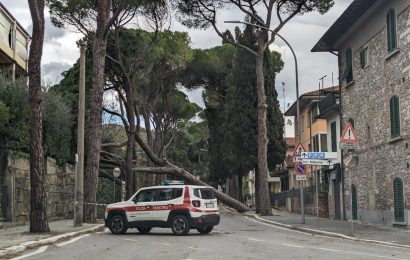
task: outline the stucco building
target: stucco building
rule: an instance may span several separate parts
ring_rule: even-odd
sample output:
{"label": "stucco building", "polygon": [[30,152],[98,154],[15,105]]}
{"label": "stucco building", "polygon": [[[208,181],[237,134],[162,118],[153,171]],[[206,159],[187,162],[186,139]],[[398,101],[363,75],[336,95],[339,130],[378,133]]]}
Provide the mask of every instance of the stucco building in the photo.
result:
{"label": "stucco building", "polygon": [[352,216],[350,206],[353,210],[353,217],[362,222],[375,223],[383,223],[389,225],[409,225],[410,191],[410,149],[409,145],[410,125],[410,0],[355,0],[322,37],[312,51],[330,52],[338,56],[341,91],[342,130],[349,120],[354,127],[360,142],[356,153],[359,160],[357,165],[350,173],[348,169],[343,170],[345,178],[352,173],[352,193],[353,203],[350,205],[349,183],[344,181],[346,217]]}

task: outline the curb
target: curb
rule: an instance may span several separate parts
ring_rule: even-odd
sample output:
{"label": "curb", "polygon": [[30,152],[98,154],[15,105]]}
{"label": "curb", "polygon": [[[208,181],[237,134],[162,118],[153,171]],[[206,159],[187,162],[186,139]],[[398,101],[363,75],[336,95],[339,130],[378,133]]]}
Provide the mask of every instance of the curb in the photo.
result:
{"label": "curb", "polygon": [[35,241],[30,241],[14,246],[13,246],[0,250],[0,258],[5,256],[10,255],[18,254],[28,249],[31,249],[36,247],[40,247],[40,246],[53,244],[62,240],[64,240],[68,238],[75,237],[82,234],[91,233],[95,232],[102,228],[105,228],[103,224],[86,229],[62,234],[42,239]]}
{"label": "curb", "polygon": [[349,236],[338,233],[331,232],[314,229],[307,228],[301,227],[285,224],[270,220],[267,220],[258,216],[257,214],[245,213],[245,215],[259,220],[263,222],[284,228],[314,235],[320,235],[330,237],[345,239],[353,241],[357,241],[376,244],[395,247],[410,249],[410,246],[408,245],[399,244],[390,242],[386,242],[377,240],[374,240],[362,239]]}

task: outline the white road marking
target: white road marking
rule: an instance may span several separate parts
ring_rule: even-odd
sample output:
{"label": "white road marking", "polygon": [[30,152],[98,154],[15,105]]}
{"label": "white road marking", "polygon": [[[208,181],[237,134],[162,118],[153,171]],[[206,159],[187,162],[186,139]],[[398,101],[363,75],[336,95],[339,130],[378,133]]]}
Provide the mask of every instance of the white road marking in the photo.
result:
{"label": "white road marking", "polygon": [[251,241],[262,242],[267,241],[265,240],[264,240],[253,238],[248,237],[247,239]]}
{"label": "white road marking", "polygon": [[75,242],[81,239],[90,235],[91,234],[86,234],[78,237],[76,237],[72,239],[71,240],[56,244],[56,246],[60,246],[59,247],[67,245]]}
{"label": "white road marking", "polygon": [[123,240],[135,242],[139,242],[139,240],[131,239],[123,239]]}
{"label": "white road marking", "polygon": [[311,235],[312,234],[308,234],[308,233],[295,230],[291,230],[287,228],[281,227],[271,224],[267,223],[252,219],[252,218],[245,216],[245,218],[251,221],[256,223],[261,224],[272,227],[278,229],[294,232],[303,234],[307,235]]}
{"label": "white road marking", "polygon": [[154,243],[157,244],[168,246],[171,246],[173,244],[165,243]]}
{"label": "white road marking", "polygon": [[201,248],[192,247],[187,247],[190,249],[195,250],[208,251],[212,251],[210,250],[209,250]]}
{"label": "white road marking", "polygon": [[298,245],[288,244],[282,243],[283,246],[285,246],[297,248],[306,248],[304,246]]}
{"label": "white road marking", "polygon": [[38,254],[45,252],[48,247],[49,246],[43,246],[39,248],[39,249],[34,252],[24,255],[14,258],[11,259],[13,260],[17,260],[22,259]]}
{"label": "white road marking", "polygon": [[333,249],[327,248],[315,248],[317,249],[326,251],[337,252],[343,252],[340,250]]}

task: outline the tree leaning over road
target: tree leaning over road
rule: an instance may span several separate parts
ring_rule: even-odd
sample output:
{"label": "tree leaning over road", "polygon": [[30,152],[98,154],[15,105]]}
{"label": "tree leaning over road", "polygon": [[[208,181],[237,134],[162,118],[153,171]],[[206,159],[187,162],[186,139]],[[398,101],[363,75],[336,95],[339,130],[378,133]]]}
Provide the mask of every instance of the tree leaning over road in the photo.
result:
{"label": "tree leaning over road", "polygon": [[[255,56],[256,60],[256,70],[258,109],[258,183],[257,195],[258,201],[256,211],[263,215],[272,215],[268,186],[268,180],[267,145],[268,144],[266,120],[267,116],[267,109],[263,65],[263,59],[265,51],[275,40],[275,36],[283,27],[288,22],[296,15],[317,10],[321,13],[325,13],[333,4],[334,0],[265,0],[261,1],[249,0],[174,0],[174,4],[178,9],[180,13],[180,19],[183,24],[191,28],[197,28],[204,29],[212,26],[218,35],[227,42],[247,50]],[[257,48],[255,50],[233,41],[221,32],[217,25],[217,11],[225,7],[234,7],[256,24],[257,28]],[[270,33],[273,17],[276,13],[278,23],[275,28]],[[264,14],[264,20],[261,14]]]}
{"label": "tree leaning over road", "polygon": [[45,22],[44,17],[44,12],[45,4],[44,0],[28,0],[33,26],[32,39],[28,64],[29,82],[30,125],[30,193],[31,197],[30,224],[30,232],[50,232],[47,217],[47,199],[45,189],[45,173],[43,149],[43,144],[42,109],[41,105],[42,101],[41,74],[41,63],[43,47]]}

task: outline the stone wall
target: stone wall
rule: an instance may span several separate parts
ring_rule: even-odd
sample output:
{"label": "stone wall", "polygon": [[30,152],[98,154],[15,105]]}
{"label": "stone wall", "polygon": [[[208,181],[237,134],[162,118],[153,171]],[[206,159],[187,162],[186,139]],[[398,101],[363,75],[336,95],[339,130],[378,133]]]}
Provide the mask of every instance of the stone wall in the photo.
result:
{"label": "stone wall", "polygon": [[[5,150],[0,151],[0,184],[7,188],[7,193],[2,195],[7,197],[7,209],[4,216],[7,221],[15,221],[22,222],[29,220],[30,206],[30,184],[29,155]],[[45,180],[45,185],[47,193],[47,214],[49,219],[63,218],[71,214],[73,205],[74,175],[74,167],[70,165],[58,166],[53,158],[47,158],[47,172]]]}
{"label": "stone wall", "polygon": [[[389,225],[394,224],[393,207],[393,179],[399,177],[403,180],[404,188],[405,214],[406,222],[409,223],[407,215],[410,208],[410,150],[409,146],[410,138],[410,5],[397,13],[397,28],[398,50],[392,54],[387,54],[387,36],[386,25],[375,34],[368,36],[368,41],[363,43],[362,47],[367,46],[369,53],[369,65],[363,68],[360,66],[359,49],[353,49],[353,80],[350,84],[342,83],[342,101],[343,128],[350,117],[354,119],[355,129],[360,142],[358,153],[359,161],[358,166],[351,171],[353,184],[357,186],[358,210],[358,220],[367,223],[383,223]],[[390,100],[393,95],[398,95],[400,102],[400,126],[401,134],[399,138],[392,139],[390,131]],[[345,181],[345,205],[348,218],[350,218],[350,200],[348,176],[350,172],[344,169]],[[365,23],[370,23],[374,20],[384,19],[388,9],[378,10],[378,14],[369,16]],[[344,53],[341,53],[340,75],[343,75],[345,66]],[[350,36],[351,39],[363,37],[363,31],[358,30]],[[394,5],[394,1],[384,3],[390,4]]]}

